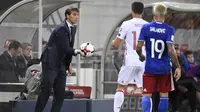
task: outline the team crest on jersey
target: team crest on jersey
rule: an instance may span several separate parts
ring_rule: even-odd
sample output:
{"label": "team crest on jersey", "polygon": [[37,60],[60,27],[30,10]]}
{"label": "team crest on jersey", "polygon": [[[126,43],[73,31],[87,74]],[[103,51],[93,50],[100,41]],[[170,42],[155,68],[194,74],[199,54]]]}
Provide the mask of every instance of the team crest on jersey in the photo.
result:
{"label": "team crest on jersey", "polygon": [[118,34],[119,38],[121,35],[119,32]]}

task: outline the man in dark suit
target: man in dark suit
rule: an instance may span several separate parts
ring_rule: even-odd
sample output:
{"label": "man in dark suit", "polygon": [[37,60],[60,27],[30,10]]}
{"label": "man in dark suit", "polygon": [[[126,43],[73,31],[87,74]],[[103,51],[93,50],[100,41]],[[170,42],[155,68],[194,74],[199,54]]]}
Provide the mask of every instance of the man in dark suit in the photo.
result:
{"label": "man in dark suit", "polygon": [[78,49],[73,49],[74,44],[74,40],[76,29],[75,24],[77,23],[79,15],[79,10],[76,8],[70,8],[65,10],[65,21],[63,21],[61,25],[57,26],[52,33],[46,46],[43,52],[41,57],[42,65],[43,79],[42,83],[41,92],[40,92],[36,103],[35,112],[43,112],[45,106],[49,98],[51,91],[52,87],[54,89],[53,93],[54,97],[51,112],[60,112],[63,102],[66,83],[66,69],[70,73],[69,67],[72,60],[72,55],[76,56],[78,54],[82,54],[80,50]]}
{"label": "man in dark suit", "polygon": [[14,40],[14,41],[11,42],[8,47],[8,50],[4,51],[0,56],[0,82],[4,82],[17,83],[19,82],[18,75],[16,72],[17,67],[17,63],[16,62],[15,57],[20,55],[22,51],[22,47],[20,43],[20,42]]}

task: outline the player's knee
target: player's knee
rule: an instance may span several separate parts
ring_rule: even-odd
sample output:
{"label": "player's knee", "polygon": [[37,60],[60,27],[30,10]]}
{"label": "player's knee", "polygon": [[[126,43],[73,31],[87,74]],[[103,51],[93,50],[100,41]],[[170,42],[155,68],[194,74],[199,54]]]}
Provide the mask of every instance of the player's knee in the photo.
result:
{"label": "player's knee", "polygon": [[146,95],[146,97],[150,97],[151,99],[152,95],[153,94],[143,94],[144,98]]}
{"label": "player's knee", "polygon": [[118,86],[116,90],[118,92],[124,92],[124,90],[126,86],[124,85],[118,84]]}
{"label": "player's knee", "polygon": [[168,92],[162,93],[164,92],[160,92],[160,97],[168,97]]}
{"label": "player's knee", "polygon": [[152,102],[151,97],[147,96],[143,96],[142,101],[142,106],[143,112],[151,112],[152,110]]}
{"label": "player's knee", "polygon": [[118,87],[116,88],[125,88],[127,85],[118,84]]}

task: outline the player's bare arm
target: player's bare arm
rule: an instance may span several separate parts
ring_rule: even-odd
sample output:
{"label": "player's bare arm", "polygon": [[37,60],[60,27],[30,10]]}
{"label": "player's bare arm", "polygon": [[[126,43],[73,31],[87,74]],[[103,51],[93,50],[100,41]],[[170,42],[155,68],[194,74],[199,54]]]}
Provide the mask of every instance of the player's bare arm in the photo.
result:
{"label": "player's bare arm", "polygon": [[174,49],[174,44],[172,43],[167,43],[168,49],[168,51],[173,63],[175,64],[176,68],[175,72],[175,76],[176,80],[179,80],[181,76],[181,67],[178,60],[177,55]]}
{"label": "player's bare arm", "polygon": [[121,39],[117,37],[116,36],[115,40],[112,41],[112,47],[114,47],[114,48],[119,46],[120,45]]}
{"label": "player's bare arm", "polygon": [[142,61],[142,63],[145,59],[145,57],[142,53],[142,48],[144,44],[144,41],[138,41],[137,48],[136,46],[136,51],[139,56],[140,61]]}
{"label": "player's bare arm", "polygon": [[167,43],[168,50],[169,54],[171,57],[173,63],[175,64],[176,68],[180,68],[180,66],[177,56],[176,52],[175,52],[173,43]]}

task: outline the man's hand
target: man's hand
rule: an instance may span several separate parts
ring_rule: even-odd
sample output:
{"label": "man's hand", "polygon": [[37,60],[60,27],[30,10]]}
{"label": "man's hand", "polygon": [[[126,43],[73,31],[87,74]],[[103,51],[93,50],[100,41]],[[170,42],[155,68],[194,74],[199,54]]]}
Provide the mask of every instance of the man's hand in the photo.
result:
{"label": "man's hand", "polygon": [[114,42],[116,41],[112,40],[111,46],[114,46]]}
{"label": "man's hand", "polygon": [[193,77],[193,79],[197,82],[198,81],[197,77]]}
{"label": "man's hand", "polygon": [[81,49],[76,49],[75,52],[75,54],[80,54],[81,56],[85,56],[85,53],[80,50]]}
{"label": "man's hand", "polygon": [[177,82],[181,77],[181,68],[176,68],[174,76]]}
{"label": "man's hand", "polygon": [[113,40],[111,44],[113,48],[115,48],[119,46],[121,41],[121,39],[117,37],[116,36],[115,40]]}
{"label": "man's hand", "polygon": [[72,74],[72,64],[70,62],[70,65],[68,69],[68,76],[71,76]]}
{"label": "man's hand", "polygon": [[139,58],[139,59],[142,63],[145,59],[145,56],[142,54]]}
{"label": "man's hand", "polygon": [[145,57],[142,53],[142,48],[144,44],[144,41],[138,41],[137,48],[136,46],[136,51],[139,57],[139,59],[142,63],[145,59]]}
{"label": "man's hand", "polygon": [[117,46],[115,46],[115,40],[112,40],[111,47],[111,49],[117,49]]}

